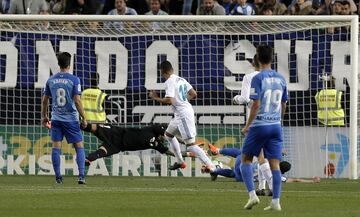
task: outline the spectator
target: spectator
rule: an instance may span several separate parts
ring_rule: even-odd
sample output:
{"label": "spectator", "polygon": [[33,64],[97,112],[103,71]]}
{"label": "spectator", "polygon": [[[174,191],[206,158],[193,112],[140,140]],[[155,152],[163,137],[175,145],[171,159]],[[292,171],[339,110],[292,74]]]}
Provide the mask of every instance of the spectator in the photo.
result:
{"label": "spectator", "polygon": [[3,5],[3,4],[2,0],[0,0],[0,14],[4,14]]}
{"label": "spectator", "polygon": [[320,6],[321,7],[317,9],[315,13],[317,15],[331,15],[332,13],[332,0],[324,0],[324,3]]}
{"label": "spectator", "polygon": [[312,6],[312,2],[309,0],[297,0],[297,1],[291,8],[290,13],[293,15],[311,15],[315,13],[313,10]]}
{"label": "spectator", "polygon": [[352,11],[351,10],[350,2],[346,1],[343,1],[342,3],[343,7],[342,5],[342,10],[341,14],[344,15],[353,15]]}
{"label": "spectator", "polygon": [[343,3],[342,5],[343,1],[341,0],[335,0],[332,7],[333,11],[333,15],[341,15],[342,13]]}
{"label": "spectator", "polygon": [[137,15],[137,13],[135,9],[128,7],[127,8],[126,1],[124,0],[115,0],[115,8],[113,10],[109,11],[108,15]]}
{"label": "spectator", "polygon": [[48,9],[48,5],[45,0],[34,0],[30,1],[20,0],[12,0],[10,3],[10,7],[8,13],[11,14],[40,14],[41,11],[47,11]]}
{"label": "spectator", "polygon": [[180,15],[182,14],[182,10],[184,3],[184,1],[182,0],[169,0],[169,14],[172,15]]}
{"label": "spectator", "polygon": [[52,11],[53,14],[64,14],[65,10],[65,8],[66,0],[57,0],[53,6]]}
{"label": "spectator", "polygon": [[96,14],[98,6],[98,2],[95,0],[66,0],[64,13],[67,14]]}
{"label": "spectator", "polygon": [[127,0],[126,3],[126,4],[129,8],[133,8],[138,13],[136,14],[143,15],[147,12],[150,10],[149,9],[148,4],[146,0]]}
{"label": "spectator", "polygon": [[197,15],[225,15],[225,9],[214,0],[203,0],[203,3],[198,8],[196,12]]}
{"label": "spectator", "polygon": [[228,15],[229,15],[231,10],[232,0],[224,0],[222,6],[223,6],[225,10],[225,14]]}
{"label": "spectator", "polygon": [[354,1],[355,0],[343,0],[344,3],[345,1],[349,2],[350,6],[350,9],[352,13],[358,12],[357,11],[357,7]]}
{"label": "spectator", "polygon": [[234,7],[230,12],[230,15],[255,15],[255,11],[253,6],[251,4],[247,3],[247,0],[236,0],[236,3]]}
{"label": "spectator", "polygon": [[261,14],[261,11],[265,4],[263,0],[254,0],[253,5],[255,12],[255,14]]}
{"label": "spectator", "polygon": [[161,9],[161,4],[160,0],[150,0],[150,11],[148,11],[148,12],[144,14],[147,15],[167,15],[169,14],[162,10]]}
{"label": "spectator", "polygon": [[7,14],[9,10],[10,6],[10,0],[0,0],[0,13],[5,14]]}
{"label": "spectator", "polygon": [[283,15],[287,13],[287,9],[286,5],[276,0],[269,0],[265,3],[268,4],[272,7],[273,16],[274,15]]}
{"label": "spectator", "polygon": [[259,13],[256,14],[263,15],[274,15],[274,9],[271,4],[263,3],[260,9]]}
{"label": "spectator", "polygon": [[[150,0],[150,11],[144,14],[147,15],[167,15],[169,14],[162,10],[161,9],[161,4],[160,0]],[[164,22],[158,23],[160,22],[152,22],[150,25],[152,29],[160,29],[161,27],[165,27],[170,25],[171,23]]]}
{"label": "spectator", "polygon": [[[115,9],[112,10],[108,12],[108,15],[137,15],[137,12],[132,8],[127,7],[126,4],[125,0],[115,0]],[[124,23],[120,22],[107,22],[109,23],[105,23],[105,26],[109,28],[114,28],[118,30],[123,30],[124,28]],[[130,27],[131,25],[126,24],[126,27]]]}
{"label": "spectator", "polygon": [[[182,10],[182,15],[188,15],[190,14],[190,10],[192,5],[193,0],[184,0],[184,2]],[[227,0],[230,1],[232,0]]]}

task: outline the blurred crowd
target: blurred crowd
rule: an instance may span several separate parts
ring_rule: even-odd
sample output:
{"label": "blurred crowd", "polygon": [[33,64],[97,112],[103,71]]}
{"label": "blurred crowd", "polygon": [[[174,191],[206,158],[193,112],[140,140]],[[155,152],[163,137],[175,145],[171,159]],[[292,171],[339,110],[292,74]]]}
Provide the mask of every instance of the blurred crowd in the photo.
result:
{"label": "blurred crowd", "polygon": [[359,14],[359,0],[0,0],[0,13],[5,14],[87,14],[122,15],[346,15]]}

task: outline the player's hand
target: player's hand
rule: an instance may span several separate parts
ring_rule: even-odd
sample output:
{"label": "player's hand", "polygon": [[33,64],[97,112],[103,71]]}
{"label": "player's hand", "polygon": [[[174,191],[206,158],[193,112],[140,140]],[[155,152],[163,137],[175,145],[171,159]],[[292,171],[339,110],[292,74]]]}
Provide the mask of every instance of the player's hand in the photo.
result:
{"label": "player's hand", "polygon": [[245,127],[241,130],[241,134],[245,136],[248,132],[249,129],[246,127]]}
{"label": "player's hand", "polygon": [[46,128],[50,129],[51,128],[51,124],[49,119],[50,118],[46,117],[42,119],[42,125]]}
{"label": "player's hand", "polygon": [[88,123],[86,123],[88,122],[84,119],[81,120],[81,125],[82,129],[85,129]]}
{"label": "player's hand", "polygon": [[153,99],[157,98],[158,96],[158,95],[155,91],[151,90],[149,93],[149,97]]}

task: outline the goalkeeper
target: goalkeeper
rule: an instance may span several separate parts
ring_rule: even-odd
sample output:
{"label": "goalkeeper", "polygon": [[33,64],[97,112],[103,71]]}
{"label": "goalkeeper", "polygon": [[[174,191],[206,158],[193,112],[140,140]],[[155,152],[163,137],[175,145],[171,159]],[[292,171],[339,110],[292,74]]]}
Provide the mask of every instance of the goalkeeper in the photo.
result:
{"label": "goalkeeper", "polygon": [[107,157],[120,152],[129,151],[133,151],[149,149],[153,149],[158,151],[163,154],[174,156],[174,155],[168,148],[165,144],[165,139],[164,135],[166,127],[162,125],[151,125],[146,127],[140,128],[127,128],[102,124],[88,124],[83,130],[87,132],[90,132],[103,142],[96,151],[90,153],[86,158],[85,162],[86,166],[89,166],[91,162],[99,158]]}

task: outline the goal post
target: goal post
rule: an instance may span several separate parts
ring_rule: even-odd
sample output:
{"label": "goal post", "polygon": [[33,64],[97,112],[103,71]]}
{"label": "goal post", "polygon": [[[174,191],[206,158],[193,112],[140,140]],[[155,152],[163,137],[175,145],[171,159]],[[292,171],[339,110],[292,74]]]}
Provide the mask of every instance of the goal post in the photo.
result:
{"label": "goal post", "polygon": [[[167,123],[171,117],[170,107],[159,105],[148,98],[147,92],[153,89],[164,95],[164,84],[159,72],[159,63],[167,58],[173,65],[176,73],[187,79],[200,94],[192,103],[195,111],[199,143],[213,143],[220,147],[241,147],[243,139],[239,132],[245,121],[245,106],[232,105],[232,97],[240,92],[243,75],[252,72],[251,61],[258,45],[265,42],[274,47],[275,58],[272,67],[283,74],[289,85],[289,106],[284,122],[284,150],[288,154],[283,158],[294,165],[288,175],[293,177],[331,176],[337,178],[357,179],[359,174],[358,115],[358,36],[358,16],[167,16],[47,15],[0,15],[0,152],[0,171],[4,174],[26,174],[37,175],[53,173],[50,162],[51,146],[47,130],[40,127],[40,106],[41,90],[50,75],[57,72],[58,68],[55,54],[63,50],[72,54],[71,71],[79,77],[83,88],[89,87],[91,74],[97,72],[100,76],[100,88],[110,95],[110,100],[105,105],[109,122],[115,125],[130,127],[140,127],[156,123]],[[167,167],[174,159],[160,155],[154,151],[124,152],[97,162],[87,170],[88,175],[115,175],[174,176],[179,174],[168,171]],[[345,126],[329,126],[325,134],[325,127],[318,122],[317,107],[314,97],[324,86],[319,76],[324,73],[336,77],[336,88],[342,91],[345,114]],[[64,174],[75,174],[74,152],[69,144],[63,146],[62,168]],[[84,137],[86,152],[94,151],[100,143],[95,137],[85,133]],[[190,169],[182,172],[183,176],[202,176],[199,172],[200,163],[196,161]],[[218,157],[226,165],[231,167],[233,163],[230,158]]]}

